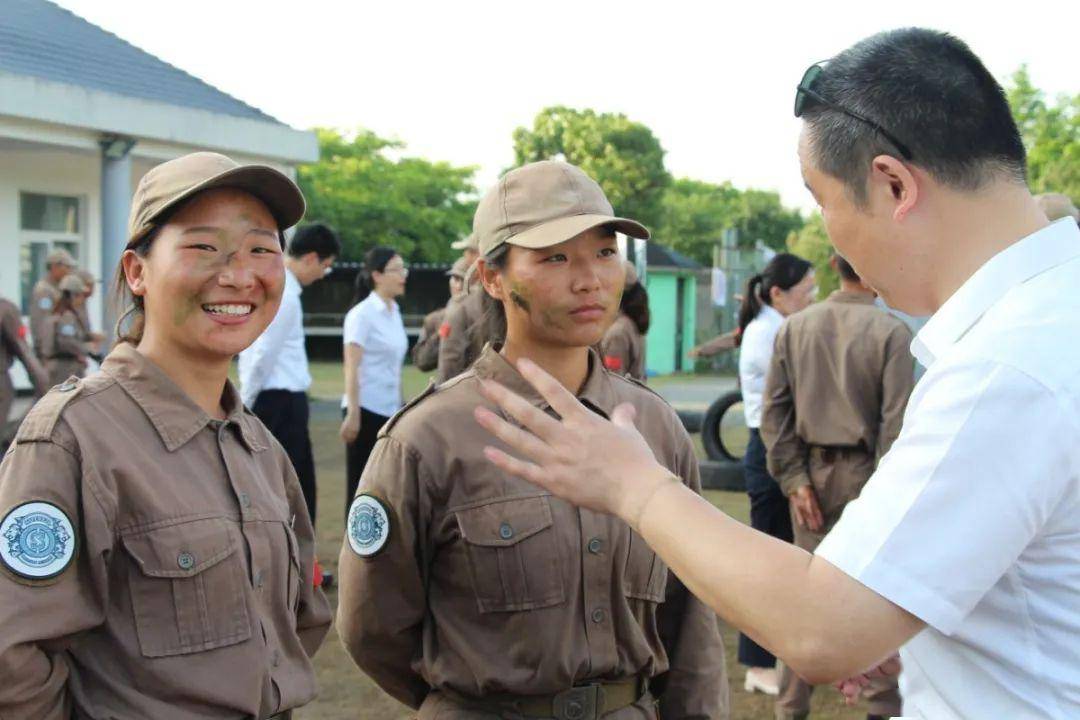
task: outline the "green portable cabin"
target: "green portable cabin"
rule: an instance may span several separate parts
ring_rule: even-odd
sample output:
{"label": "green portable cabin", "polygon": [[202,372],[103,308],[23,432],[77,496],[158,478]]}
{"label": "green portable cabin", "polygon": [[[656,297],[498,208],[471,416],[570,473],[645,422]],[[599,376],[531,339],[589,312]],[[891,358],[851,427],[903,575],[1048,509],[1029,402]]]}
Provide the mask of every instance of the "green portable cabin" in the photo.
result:
{"label": "green portable cabin", "polygon": [[647,334],[646,364],[648,375],[662,375],[693,370],[694,364],[688,354],[695,344],[697,273],[703,268],[699,263],[658,243],[648,242],[646,252],[647,266],[646,279],[651,319],[650,329]]}

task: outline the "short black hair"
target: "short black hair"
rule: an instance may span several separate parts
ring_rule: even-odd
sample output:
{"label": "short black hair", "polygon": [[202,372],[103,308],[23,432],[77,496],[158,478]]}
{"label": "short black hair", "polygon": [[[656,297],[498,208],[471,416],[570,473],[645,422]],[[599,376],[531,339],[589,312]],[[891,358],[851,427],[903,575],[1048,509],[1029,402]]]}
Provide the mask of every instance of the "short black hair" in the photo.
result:
{"label": "short black hair", "polygon": [[316,253],[320,260],[340,256],[341,252],[341,242],[336,232],[326,224],[320,223],[311,223],[297,229],[288,246],[288,255],[298,258],[312,252]]}
{"label": "short black hair", "polygon": [[[975,191],[994,177],[1005,176],[1020,184],[1026,183],[1026,152],[1003,89],[967,45],[948,33],[918,28],[908,28],[879,33],[861,41],[828,61],[812,88],[830,102],[874,120],[911,150],[912,162],[944,185],[963,191]],[[881,154],[898,156],[898,148],[868,124],[809,98],[802,115],[808,125],[811,155],[816,168],[844,182],[854,201],[862,206],[866,200],[866,184],[872,159]]]}
{"label": "short black hair", "polygon": [[852,282],[860,282],[861,278],[850,263],[844,257],[834,251],[833,255],[839,275],[845,280]]}

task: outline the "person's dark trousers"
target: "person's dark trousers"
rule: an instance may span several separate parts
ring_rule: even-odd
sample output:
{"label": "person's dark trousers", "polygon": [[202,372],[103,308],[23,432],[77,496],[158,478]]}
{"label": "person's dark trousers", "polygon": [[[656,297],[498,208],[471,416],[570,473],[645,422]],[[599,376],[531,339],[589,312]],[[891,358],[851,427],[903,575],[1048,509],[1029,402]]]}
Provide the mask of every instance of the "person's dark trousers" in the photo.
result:
{"label": "person's dark trousers", "polygon": [[355,496],[361,476],[376,442],[379,433],[383,426],[390,418],[361,408],[361,425],[359,434],[354,442],[346,444],[346,488],[345,505],[346,525],[348,518],[348,511]]}
{"label": "person's dark trousers", "polygon": [[284,448],[296,471],[313,527],[316,521],[316,475],[309,429],[309,403],[305,393],[282,390],[266,390],[259,393],[251,409],[260,419]]}
{"label": "person's dark trousers", "polygon": [[[751,428],[749,441],[743,463],[746,487],[750,500],[750,519],[753,528],[789,543],[794,540],[788,500],[777,483],[768,473],[766,461],[766,450],[757,429]],[[751,667],[775,667],[776,657],[745,635],[739,634],[738,659],[741,664]]]}

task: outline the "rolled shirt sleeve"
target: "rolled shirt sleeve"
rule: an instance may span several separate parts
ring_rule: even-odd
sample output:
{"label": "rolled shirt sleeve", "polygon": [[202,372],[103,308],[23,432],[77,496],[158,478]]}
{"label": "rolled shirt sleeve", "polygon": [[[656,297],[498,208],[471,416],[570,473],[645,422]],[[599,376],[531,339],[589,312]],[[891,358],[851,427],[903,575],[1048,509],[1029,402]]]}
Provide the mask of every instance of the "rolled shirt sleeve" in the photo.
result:
{"label": "rolled shirt sleeve", "polygon": [[413,709],[418,709],[431,688],[417,670],[422,652],[422,631],[426,605],[426,595],[421,564],[423,541],[419,534],[427,524],[421,517],[421,485],[419,460],[411,450],[392,438],[383,436],[377,443],[360,482],[358,494],[371,495],[386,508],[390,525],[385,546],[369,557],[362,557],[353,550],[348,538],[348,527],[339,560],[340,587],[337,621],[340,636],[353,661],[387,693]]}
{"label": "rolled shirt sleeve", "polygon": [[808,468],[808,446],[798,435],[794,391],[790,374],[787,353],[788,326],[784,325],[777,334],[763,397],[760,433],[767,450],[767,463],[769,472],[776,480],[786,495],[791,495],[798,487],[811,484]]}
{"label": "rolled shirt sleeve", "polygon": [[1009,569],[1042,530],[1068,490],[1070,476],[1075,474],[1075,449],[1070,446],[1078,431],[1051,390],[1016,368],[991,361],[967,361],[929,372],[914,392],[901,434],[857,500],[850,504],[838,524],[817,549],[817,554],[860,582],[945,634],[952,633]]}
{"label": "rolled shirt sleeve", "polygon": [[[671,665],[660,681],[663,689],[659,699],[660,716],[666,720],[721,720],[730,717],[729,692],[723,641],[716,613],[691,593],[674,574],[669,572],[665,602],[658,607],[658,626]],[[679,458],[678,473],[686,485],[696,493],[701,494],[699,464],[687,438]]]}

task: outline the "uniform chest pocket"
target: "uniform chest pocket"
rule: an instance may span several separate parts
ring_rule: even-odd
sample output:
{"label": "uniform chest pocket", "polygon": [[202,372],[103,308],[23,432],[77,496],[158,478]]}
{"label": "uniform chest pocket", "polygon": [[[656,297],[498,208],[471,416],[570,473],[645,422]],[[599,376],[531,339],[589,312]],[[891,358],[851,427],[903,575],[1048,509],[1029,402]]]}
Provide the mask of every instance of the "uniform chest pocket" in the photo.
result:
{"label": "uniform chest pocket", "polygon": [[251,638],[251,628],[243,583],[245,571],[237,551],[237,544],[224,520],[204,519],[185,522],[122,536],[122,544],[134,562],[129,574],[131,601],[140,648],[144,657],[164,657],[198,652],[240,643]]}
{"label": "uniform chest pocket", "polygon": [[552,606],[564,603],[566,596],[561,562],[551,511],[547,496],[493,501],[479,506],[457,511],[456,516],[465,543],[471,577],[480,613],[522,611]]}
{"label": "uniform chest pocket", "polygon": [[624,594],[629,597],[658,603],[665,601],[668,571],[666,564],[658,557],[639,534],[631,529],[623,580]]}

